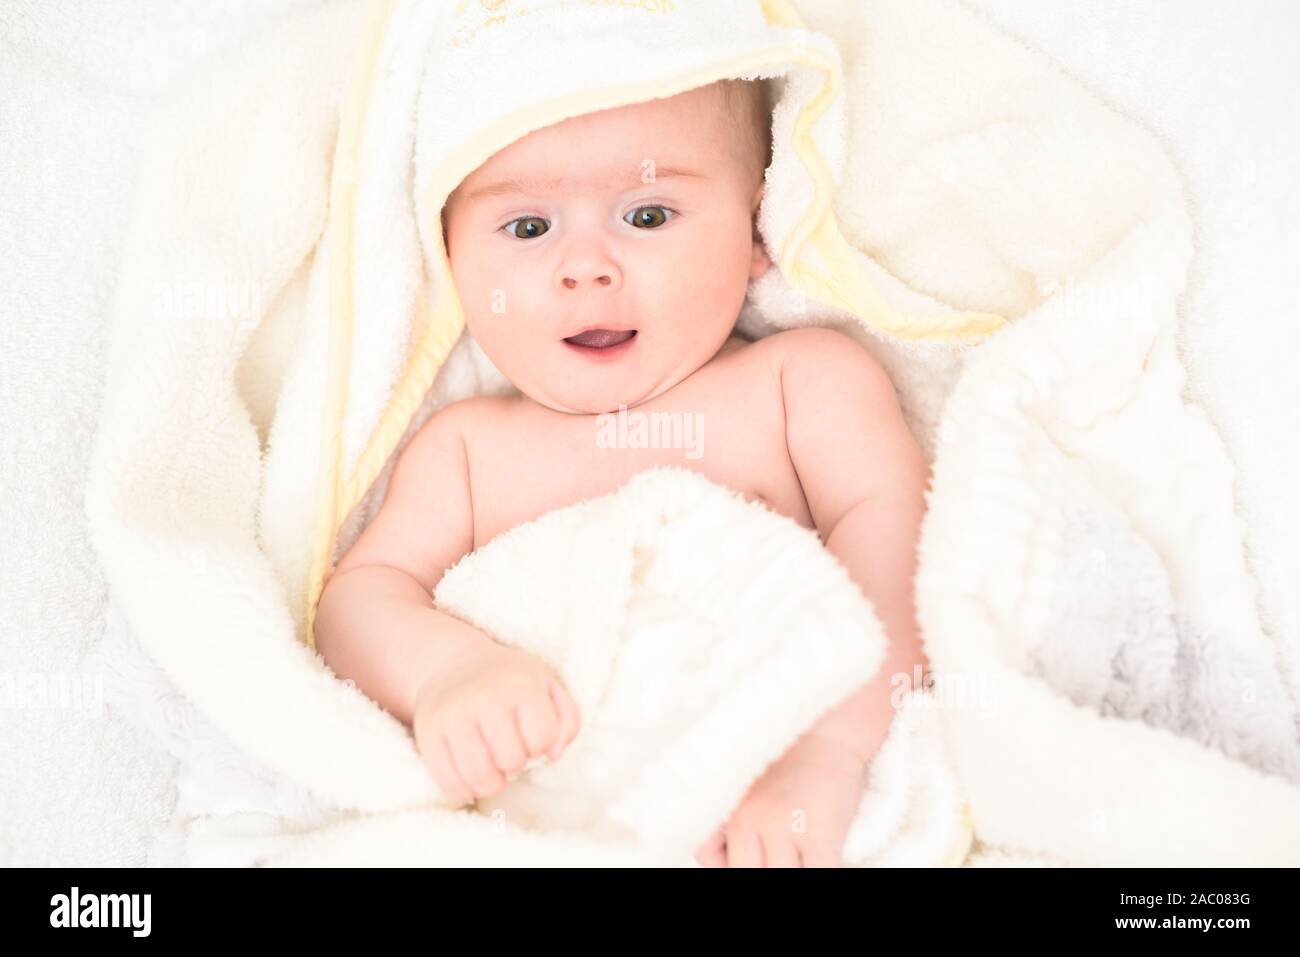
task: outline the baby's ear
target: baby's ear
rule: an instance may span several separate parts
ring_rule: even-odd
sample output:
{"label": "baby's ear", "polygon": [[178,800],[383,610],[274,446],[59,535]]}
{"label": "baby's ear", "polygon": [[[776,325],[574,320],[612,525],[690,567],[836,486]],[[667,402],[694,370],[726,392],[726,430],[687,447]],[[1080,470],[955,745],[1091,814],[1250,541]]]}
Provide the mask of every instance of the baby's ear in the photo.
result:
{"label": "baby's ear", "polygon": [[441,229],[444,249],[450,259],[450,234],[449,230],[452,216],[452,198],[450,195],[442,207],[440,214]]}

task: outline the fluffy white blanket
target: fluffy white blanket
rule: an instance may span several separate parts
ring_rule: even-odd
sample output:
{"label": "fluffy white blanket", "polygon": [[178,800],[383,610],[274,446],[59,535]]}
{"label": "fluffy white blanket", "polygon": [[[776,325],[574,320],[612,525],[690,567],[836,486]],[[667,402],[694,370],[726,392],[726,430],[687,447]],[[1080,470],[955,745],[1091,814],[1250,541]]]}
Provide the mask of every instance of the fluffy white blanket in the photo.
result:
{"label": "fluffy white blanket", "polygon": [[[478,840],[484,826],[473,815],[431,808],[396,818],[389,814],[337,819],[305,839],[284,835],[282,821],[270,837],[240,843],[259,863],[469,863],[554,864],[598,861],[694,867],[693,851],[737,804],[751,782],[829,708],[873,676],[884,654],[884,636],[867,600],[815,533],[684,468],[664,467],[640,473],[615,493],[557,510],[505,533],[449,569],[434,594],[439,607],[542,659],[561,677],[584,716],[582,731],[556,765],[533,764],[498,795],[475,804],[497,833],[527,837],[481,859]],[[896,699],[900,712],[876,761],[844,851],[849,864],[955,864],[965,856],[971,839],[951,765],[945,757],[930,695],[900,686]],[[217,824],[208,822],[202,846],[210,849]]]}
{"label": "fluffy white blanket", "polygon": [[[1261,632],[1233,507],[1229,461],[1199,410],[1185,402],[1173,335],[1192,242],[1178,177],[1152,138],[953,3],[936,2],[799,4],[812,27],[833,37],[844,59],[846,122],[835,211],[859,268],[884,300],[872,318],[798,295],[775,270],[752,288],[740,328],[754,335],[812,322],[840,327],[885,361],[935,470],[918,576],[918,607],[939,699],[910,698],[877,764],[847,852],[854,863],[941,863],[963,854],[962,800],[979,843],[968,863],[1207,864],[1300,862],[1300,648]],[[321,665],[298,641],[318,479],[331,311],[328,179],[341,136],[336,121],[361,24],[357,4],[338,2],[295,16],[178,94],[163,113],[115,309],[106,403],[86,504],[116,604],[103,655],[121,702],[167,738],[186,767],[173,845],[158,848],[158,860],[242,863],[672,863],[833,695],[858,685],[877,660],[879,633],[869,607],[816,548],[797,564],[765,549],[808,546],[794,525],[752,508],[706,535],[738,503],[697,477],[661,472],[620,490],[622,509],[598,499],[549,516],[465,561],[438,596],[552,658],[592,708],[593,736],[553,769],[534,769],[484,814],[442,808],[403,728]],[[410,113],[375,124],[362,170],[333,168],[334,186],[357,179],[358,252],[374,276],[353,291],[392,321],[373,350],[355,347],[344,459],[353,466],[385,409],[411,343],[423,237],[401,231],[412,206],[409,183],[364,176],[366,156],[411,155]],[[561,619],[582,596],[500,607],[502,592],[524,594],[540,565],[512,553],[549,555],[572,530],[585,560],[637,586],[598,611]],[[458,341],[406,431],[447,400],[506,387],[468,339]],[[906,325],[959,309],[1014,319],[975,348],[908,340]],[[690,676],[699,711],[649,713],[629,675]],[[786,236],[797,187],[774,162],[764,237]],[[377,79],[419,94],[418,48],[397,43]],[[678,550],[699,539],[740,556],[714,577],[680,579],[699,559]],[[385,490],[386,470],[344,524],[340,545],[355,537]],[[593,654],[575,659],[554,644],[562,620]],[[303,105],[294,114],[264,108],[267,89]],[[837,658],[798,654],[795,632]],[[844,614],[818,630],[820,607],[839,602]],[[621,735],[637,747],[611,757],[607,743]],[[795,116],[779,104],[774,128],[788,132]],[[784,671],[756,652],[767,641]],[[675,521],[635,525],[666,510]]]}

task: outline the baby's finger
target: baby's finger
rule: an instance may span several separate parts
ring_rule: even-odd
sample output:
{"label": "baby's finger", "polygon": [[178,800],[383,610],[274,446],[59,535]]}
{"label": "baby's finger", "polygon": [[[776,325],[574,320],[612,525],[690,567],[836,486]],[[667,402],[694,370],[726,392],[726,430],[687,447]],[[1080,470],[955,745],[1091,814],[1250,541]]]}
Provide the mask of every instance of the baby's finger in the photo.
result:
{"label": "baby's finger", "polygon": [[771,868],[788,868],[799,867],[799,851],[792,834],[788,830],[788,825],[784,827],[779,823],[763,831],[762,839],[765,866]]}
{"label": "baby's finger", "polygon": [[518,726],[529,757],[538,757],[546,753],[553,745],[557,739],[559,727],[559,718],[552,702],[547,694],[543,694],[539,691],[523,697],[516,706]]}
{"label": "baby's finger", "polygon": [[569,693],[558,680],[552,678],[549,684],[553,703],[559,718],[559,727],[554,745],[548,755],[549,760],[556,761],[580,731],[581,719],[579,709]]}
{"label": "baby's finger", "polygon": [[749,829],[741,829],[729,828],[726,835],[727,855],[727,868],[760,868],[764,866],[764,852],[760,836],[756,831]]}
{"label": "baby's finger", "polygon": [[477,722],[448,733],[448,740],[452,754],[462,778],[478,797],[490,796],[502,789],[506,783],[504,776],[496,766]]}
{"label": "baby's finger", "polygon": [[720,826],[707,840],[696,849],[694,858],[702,867],[727,867],[727,858],[725,832]]}
{"label": "baby's finger", "polygon": [[801,852],[803,867],[838,868],[843,866],[840,852],[834,848],[822,842],[810,842],[803,845]]}
{"label": "baby's finger", "polygon": [[456,804],[468,803],[474,799],[474,795],[459,773],[452,757],[445,735],[439,735],[424,755],[426,763],[439,789],[448,800]]}
{"label": "baby's finger", "polygon": [[526,763],[528,758],[516,718],[516,708],[507,706],[502,706],[480,716],[479,721],[486,742],[497,769],[508,775],[520,770]]}

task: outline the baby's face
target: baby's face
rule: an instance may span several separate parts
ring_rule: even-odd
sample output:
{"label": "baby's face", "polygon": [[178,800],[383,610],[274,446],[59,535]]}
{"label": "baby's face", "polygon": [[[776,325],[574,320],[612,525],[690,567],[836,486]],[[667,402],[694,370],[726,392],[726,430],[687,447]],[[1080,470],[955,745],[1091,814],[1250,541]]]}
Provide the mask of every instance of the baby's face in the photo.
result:
{"label": "baby's face", "polygon": [[[710,360],[731,334],[750,281],[770,267],[754,222],[762,194],[762,176],[755,163],[745,162],[715,90],[707,86],[671,97],[577,116],[527,135],[492,156],[464,180],[448,200],[444,212],[449,259],[470,332],[498,369],[532,400],[561,412],[600,413],[633,406],[668,390]],[[605,350],[564,341],[591,328],[636,333],[620,345]]]}

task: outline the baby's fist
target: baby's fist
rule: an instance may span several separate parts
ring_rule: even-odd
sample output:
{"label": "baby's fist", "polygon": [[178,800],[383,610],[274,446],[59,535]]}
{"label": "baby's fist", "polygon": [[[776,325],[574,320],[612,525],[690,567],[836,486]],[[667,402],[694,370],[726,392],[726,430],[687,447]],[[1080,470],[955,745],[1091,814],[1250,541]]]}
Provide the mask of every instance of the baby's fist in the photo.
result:
{"label": "baby's fist", "polygon": [[522,770],[531,759],[543,757],[555,762],[580,730],[579,710],[566,689],[543,662],[531,655],[499,644],[463,659],[455,669],[431,677],[416,697],[412,725],[415,741],[437,786],[452,802],[465,803],[499,793],[508,784],[508,776]]}

